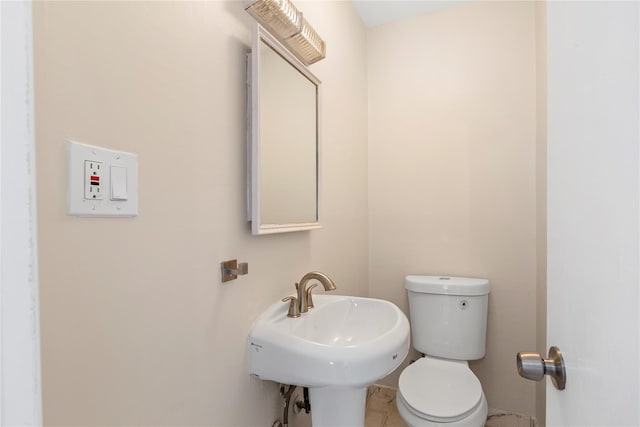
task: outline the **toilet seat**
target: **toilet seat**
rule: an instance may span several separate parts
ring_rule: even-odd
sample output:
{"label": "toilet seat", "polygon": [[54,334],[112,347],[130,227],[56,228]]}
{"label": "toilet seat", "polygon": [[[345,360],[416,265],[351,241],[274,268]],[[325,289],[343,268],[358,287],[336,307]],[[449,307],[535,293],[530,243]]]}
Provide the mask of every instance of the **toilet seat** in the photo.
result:
{"label": "toilet seat", "polygon": [[400,376],[398,392],[407,409],[417,417],[431,421],[445,423],[458,421],[467,417],[481,405],[483,394],[480,382],[469,368],[466,361],[459,361],[433,358],[425,356],[407,367]]}

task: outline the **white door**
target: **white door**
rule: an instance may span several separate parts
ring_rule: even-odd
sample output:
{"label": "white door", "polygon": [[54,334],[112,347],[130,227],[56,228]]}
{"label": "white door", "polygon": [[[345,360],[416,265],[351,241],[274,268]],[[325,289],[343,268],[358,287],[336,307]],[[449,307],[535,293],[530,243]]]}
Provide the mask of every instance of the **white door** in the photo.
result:
{"label": "white door", "polygon": [[42,426],[39,328],[37,244],[35,194],[33,100],[32,5],[30,1],[0,1],[0,105],[0,346],[0,426]]}
{"label": "white door", "polygon": [[547,380],[547,426],[640,426],[639,329],[640,296],[639,291],[639,225],[640,65],[640,8],[637,0],[620,2],[608,1],[551,1],[547,3],[548,71],[548,289],[547,344],[559,347],[563,354],[567,370],[566,390],[558,392]]}

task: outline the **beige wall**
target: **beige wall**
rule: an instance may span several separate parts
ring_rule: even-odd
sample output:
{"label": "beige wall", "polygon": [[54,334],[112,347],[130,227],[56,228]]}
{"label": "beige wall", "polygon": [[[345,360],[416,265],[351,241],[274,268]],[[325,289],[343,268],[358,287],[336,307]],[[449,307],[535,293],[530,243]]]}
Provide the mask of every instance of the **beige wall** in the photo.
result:
{"label": "beige wall", "polygon": [[[265,307],[293,290],[293,282],[310,269],[323,270],[336,280],[340,293],[390,299],[408,312],[403,280],[406,274],[450,274],[488,277],[492,281],[487,357],[471,364],[484,386],[491,407],[532,414],[536,411],[535,385],[518,378],[515,368],[515,352],[540,347],[542,321],[536,322],[536,301],[544,297],[536,288],[536,257],[544,247],[535,243],[545,224],[535,217],[544,200],[535,176],[543,151],[536,151],[536,34],[532,2],[475,2],[365,31],[349,2],[297,2],[328,43],[328,58],[310,67],[323,81],[323,230],[253,237],[245,218],[245,53],[249,51],[252,21],[239,2],[34,2],[38,183],[44,407],[46,425],[171,425],[266,426],[281,415],[276,385],[248,377],[245,364],[245,338],[253,320]],[[80,219],[66,216],[66,162],[64,141],[70,139],[140,154],[140,216],[134,219]],[[251,274],[221,285],[218,262],[231,258],[249,262]],[[384,382],[393,386],[399,371]],[[309,420],[295,417],[293,426]]]}
{"label": "beige wall", "polygon": [[[515,352],[536,347],[536,67],[534,3],[530,2],[488,2],[469,3],[396,23],[376,27],[368,31],[369,115],[369,262],[370,296],[392,300],[408,312],[404,282],[406,274],[440,274],[485,277],[491,280],[486,358],[470,364],[483,384],[490,407],[534,415],[535,411],[535,384],[518,377],[515,364]],[[386,381],[394,385],[396,374]]]}
{"label": "beige wall", "polygon": [[[44,414],[46,425],[175,425],[266,426],[282,415],[276,385],[249,377],[245,364],[245,340],[251,323],[266,306],[293,291],[293,283],[312,268],[324,271],[336,280],[339,294],[367,295],[367,113],[365,31],[349,2],[300,3],[307,17],[328,42],[328,58],[310,68],[323,80],[323,230],[282,235],[251,237],[245,217],[245,53],[250,50],[252,19],[243,11],[241,2],[34,2],[36,105]],[[65,143],[66,139],[139,153],[140,215],[133,219],[85,219],[66,216],[66,170]],[[248,262],[250,274],[225,285],[220,284],[219,262],[233,258]]]}

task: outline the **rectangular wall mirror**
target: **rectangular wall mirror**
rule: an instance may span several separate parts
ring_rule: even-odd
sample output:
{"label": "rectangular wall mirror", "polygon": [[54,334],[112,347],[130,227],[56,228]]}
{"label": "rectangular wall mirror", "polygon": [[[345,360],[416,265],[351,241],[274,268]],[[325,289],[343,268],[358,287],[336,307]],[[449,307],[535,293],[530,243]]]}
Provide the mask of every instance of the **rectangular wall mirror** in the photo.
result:
{"label": "rectangular wall mirror", "polygon": [[260,25],[256,25],[253,36],[252,51],[248,58],[248,168],[248,214],[253,234],[266,234],[305,230],[319,228],[319,129],[320,81],[296,58]]}

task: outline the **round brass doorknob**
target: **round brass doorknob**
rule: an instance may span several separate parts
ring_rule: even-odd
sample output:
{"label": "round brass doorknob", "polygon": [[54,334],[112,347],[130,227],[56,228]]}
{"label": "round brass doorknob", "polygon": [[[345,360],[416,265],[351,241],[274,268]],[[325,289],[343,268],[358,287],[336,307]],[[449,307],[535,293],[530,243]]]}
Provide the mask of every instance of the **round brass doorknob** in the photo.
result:
{"label": "round brass doorknob", "polygon": [[565,390],[566,380],[566,371],[562,355],[560,351],[557,347],[553,346],[549,349],[548,359],[543,359],[538,353],[530,352],[517,352],[517,367],[519,375],[529,380],[539,381],[543,379],[545,375],[549,375],[556,389],[561,390]]}

